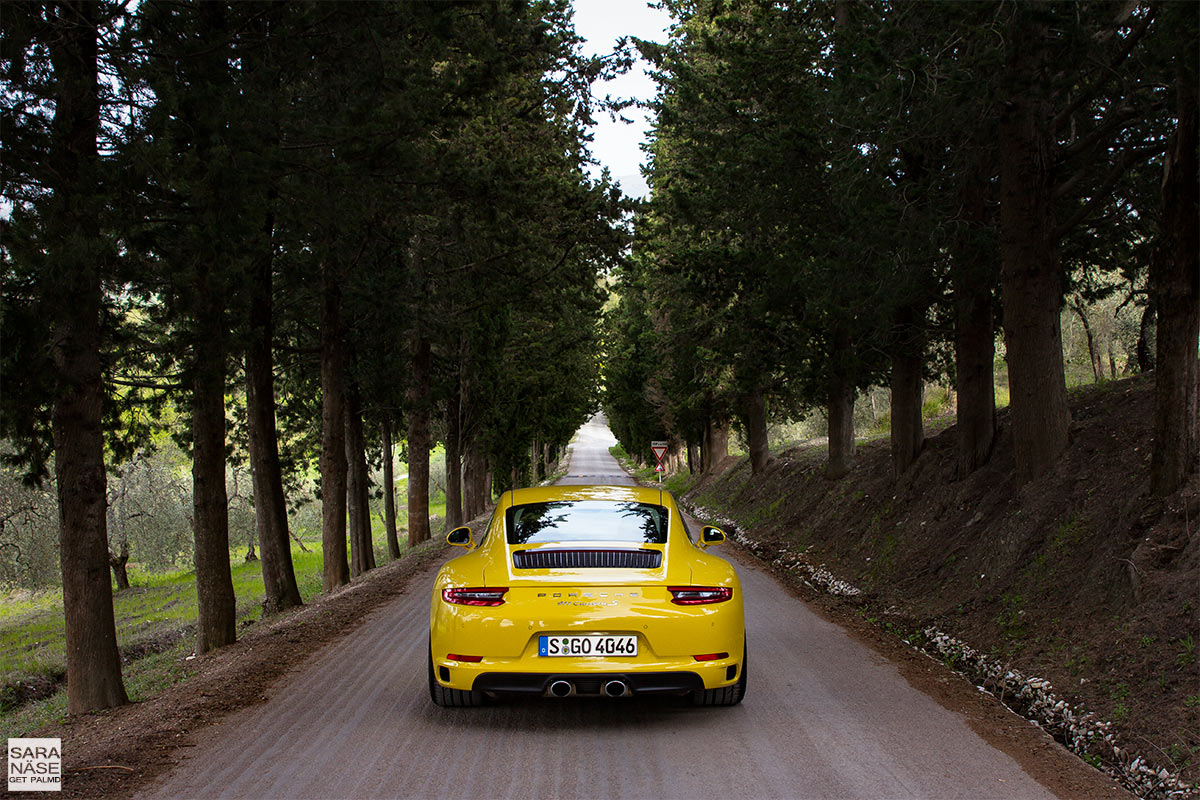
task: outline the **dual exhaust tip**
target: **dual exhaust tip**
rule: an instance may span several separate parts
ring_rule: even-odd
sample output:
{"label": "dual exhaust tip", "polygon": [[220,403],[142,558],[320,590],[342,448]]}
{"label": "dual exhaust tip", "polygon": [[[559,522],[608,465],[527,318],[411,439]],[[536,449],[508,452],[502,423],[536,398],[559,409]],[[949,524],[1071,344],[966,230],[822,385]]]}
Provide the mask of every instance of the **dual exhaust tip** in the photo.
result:
{"label": "dual exhaust tip", "polygon": [[[602,686],[602,694],[609,697],[621,697],[630,694],[629,686],[622,680],[609,680]],[[555,697],[564,698],[575,694],[575,688],[569,681],[559,679],[552,682],[548,688],[550,694]]]}

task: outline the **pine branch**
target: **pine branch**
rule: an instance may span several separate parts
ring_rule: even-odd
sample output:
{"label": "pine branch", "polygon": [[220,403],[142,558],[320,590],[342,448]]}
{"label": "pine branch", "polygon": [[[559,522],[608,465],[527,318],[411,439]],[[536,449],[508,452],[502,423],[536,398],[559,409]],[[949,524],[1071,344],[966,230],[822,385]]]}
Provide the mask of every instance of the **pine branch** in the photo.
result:
{"label": "pine branch", "polygon": [[1057,241],[1085,219],[1098,207],[1111,199],[1111,192],[1124,174],[1133,165],[1162,151],[1161,147],[1127,150],[1109,172],[1102,184],[1093,192],[1091,198],[1066,221],[1054,230],[1051,236],[1051,241]]}
{"label": "pine branch", "polygon": [[159,391],[166,391],[183,388],[184,384],[180,381],[163,382],[148,380],[139,380],[122,378],[110,377],[108,382],[118,386],[122,386],[132,388],[141,388]]}
{"label": "pine branch", "polygon": [[1104,86],[1112,79],[1115,71],[1132,53],[1137,44],[1148,29],[1154,18],[1152,10],[1146,16],[1138,27],[1133,29],[1127,38],[1124,46],[1109,63],[1098,68],[1100,74],[1065,108],[1053,118],[1051,130],[1057,130],[1077,111],[1088,102],[1096,97]]}
{"label": "pine branch", "polygon": [[1144,117],[1144,111],[1140,110],[1129,104],[1115,110],[1110,117],[1084,136],[1059,149],[1056,161],[1060,164],[1086,151],[1093,149],[1124,129],[1129,123],[1137,121]]}

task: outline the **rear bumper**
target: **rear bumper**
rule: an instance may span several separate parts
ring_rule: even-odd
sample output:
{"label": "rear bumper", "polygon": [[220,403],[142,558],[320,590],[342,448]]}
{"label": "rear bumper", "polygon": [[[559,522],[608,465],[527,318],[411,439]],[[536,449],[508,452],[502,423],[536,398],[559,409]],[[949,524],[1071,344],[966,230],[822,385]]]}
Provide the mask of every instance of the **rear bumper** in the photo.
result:
{"label": "rear bumper", "polygon": [[623,681],[629,688],[631,694],[678,693],[729,686],[739,679],[743,667],[740,642],[736,657],[704,662],[671,659],[639,664],[631,661],[624,663],[599,663],[585,659],[520,659],[516,660],[486,659],[481,664],[434,658],[435,678],[442,687],[500,693],[547,694],[548,686],[556,680],[566,680],[575,687],[575,695],[598,695],[606,682],[613,680]]}
{"label": "rear bumper", "polygon": [[633,695],[659,693],[683,693],[705,689],[704,682],[699,674],[682,672],[545,673],[483,673],[474,678],[473,689],[479,691],[508,694],[523,694],[548,695],[549,685],[557,681],[565,681],[572,686],[576,695],[601,696],[604,685],[612,681],[622,681]]}

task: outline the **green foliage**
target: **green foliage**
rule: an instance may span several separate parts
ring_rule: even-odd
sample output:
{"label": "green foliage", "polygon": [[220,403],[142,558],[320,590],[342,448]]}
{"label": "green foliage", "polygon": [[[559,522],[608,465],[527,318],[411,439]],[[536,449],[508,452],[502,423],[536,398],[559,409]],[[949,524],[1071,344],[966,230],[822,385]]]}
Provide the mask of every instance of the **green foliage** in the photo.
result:
{"label": "green foliage", "polygon": [[1025,599],[1022,595],[1006,592],[1001,599],[1004,609],[998,616],[996,621],[1000,628],[1003,636],[1019,650],[1028,634],[1028,627],[1023,618],[1025,614],[1024,609]]}
{"label": "green foliage", "polygon": [[[925,378],[987,383],[987,373],[957,375],[954,333],[970,320],[984,342],[996,324],[1001,244],[995,131],[1011,94],[1013,45],[1032,11],[997,3],[822,4],[704,1],[666,3],[676,22],[667,43],[638,42],[660,85],[650,171],[651,199],[635,218],[634,252],[616,276],[620,303],[606,319],[605,405],[617,435],[630,451],[652,437],[700,442],[706,424],[735,417],[749,392],[765,391],[775,425],[826,404],[831,385],[887,386],[888,358],[919,357]],[[1154,238],[1154,177],[1168,119],[1146,80],[1196,43],[1174,14],[1139,7],[1115,19],[1105,7],[1091,5],[1074,12],[1063,6],[1046,7],[1044,19],[1062,40],[1054,51],[1057,172],[1050,217],[1061,223],[1063,287],[1079,302],[1096,338],[1093,349],[1083,346],[1078,324],[1067,324],[1064,357],[1076,379],[1131,369],[1136,351],[1146,351],[1146,267]],[[1003,352],[994,395],[1000,408],[1010,401]],[[888,433],[891,419],[877,413],[858,431]],[[925,417],[941,417],[949,406],[937,394],[927,398]],[[967,299],[983,308],[980,321],[968,316]]]}
{"label": "green foliage", "polygon": [[742,523],[747,527],[751,528],[760,524],[773,522],[777,520],[779,514],[786,496],[780,495],[770,502],[765,502],[753,510],[743,518]]}
{"label": "green foliage", "polygon": [[663,481],[663,488],[670,492],[674,497],[682,497],[691,489],[696,480],[697,476],[690,472],[686,471],[681,471],[666,477]]}
{"label": "green foliage", "polygon": [[[249,289],[264,271],[273,283],[278,447],[297,526],[309,536],[319,527],[312,501],[321,433],[318,320],[323,288],[332,283],[340,295],[349,383],[362,397],[369,451],[376,460],[379,424],[386,419],[401,439],[410,402],[409,339],[419,333],[433,342],[432,414],[461,403],[461,440],[477,444],[499,477],[524,468],[532,442],[561,445],[599,405],[598,318],[606,296],[600,281],[627,242],[622,217],[630,208],[607,178],[589,179],[585,128],[597,107],[589,83],[629,67],[627,53],[596,59],[580,56],[567,2],[377,3],[329,7],[217,3],[102,7],[105,142],[102,193],[82,200],[103,206],[104,302],[111,552],[129,544],[133,561],[165,568],[190,552],[189,398],[200,348],[222,340],[205,367],[228,381],[231,541],[239,547],[254,540],[241,369],[249,333]],[[51,452],[48,412],[56,387],[45,323],[59,290],[43,254],[54,198],[43,178],[54,68],[37,42],[49,29],[31,6],[5,22],[5,84],[21,104],[6,121],[5,195],[15,201],[4,228],[2,454],[22,475],[45,478]],[[9,585],[48,586],[57,552],[48,495],[0,536],[0,580]],[[433,505],[444,504],[445,462],[435,461]],[[11,511],[30,504],[13,489]]]}
{"label": "green foliage", "polygon": [[1187,636],[1179,638],[1177,641],[1179,648],[1175,655],[1175,662],[1176,666],[1181,672],[1196,664],[1195,642],[1194,638],[1190,633]]}
{"label": "green foliage", "polygon": [[922,405],[922,417],[928,420],[937,418],[946,414],[950,407],[949,393],[945,387],[937,386],[930,389],[926,392],[924,401]]}
{"label": "green foliage", "polygon": [[[130,681],[131,696],[140,691],[143,696],[180,677],[180,659],[194,647],[193,636],[189,631],[197,617],[194,571],[188,570],[146,571],[131,569],[131,589],[113,596],[118,642],[124,652],[147,652],[147,659],[133,659],[133,675],[146,674]],[[52,592],[6,594],[0,613],[0,686],[10,686],[34,676],[49,676],[56,681],[65,675],[65,637],[60,594]],[[257,563],[240,563],[239,553],[231,553],[233,578],[238,604],[238,619],[242,622],[260,618],[264,584]],[[294,546],[292,554],[299,586],[304,600],[310,600],[321,591],[321,561],[319,552],[305,552]],[[19,716],[11,724],[5,714],[5,727],[10,732],[28,729],[7,727],[21,724]],[[41,716],[59,707],[54,701],[35,712]]]}

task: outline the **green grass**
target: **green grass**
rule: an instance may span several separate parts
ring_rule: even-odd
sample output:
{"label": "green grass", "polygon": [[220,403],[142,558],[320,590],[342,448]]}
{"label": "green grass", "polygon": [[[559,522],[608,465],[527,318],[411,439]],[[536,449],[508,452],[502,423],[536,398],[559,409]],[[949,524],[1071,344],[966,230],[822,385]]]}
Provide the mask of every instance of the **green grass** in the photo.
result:
{"label": "green grass", "polygon": [[994,390],[995,398],[995,407],[998,409],[1008,407],[1011,401],[1010,390],[1008,386],[1001,386],[997,385]]}
{"label": "green grass", "polygon": [[1178,644],[1180,648],[1175,657],[1175,662],[1177,667],[1181,672],[1196,662],[1195,649],[1195,642],[1192,635],[1188,634],[1187,636],[1179,639]]}
{"label": "green grass", "polygon": [[[130,565],[131,588],[114,594],[113,602],[118,644],[125,648],[194,624],[198,613],[193,570],[175,570],[160,572],[142,572],[137,565]],[[61,593],[52,591],[18,603],[5,603],[0,611],[0,681],[7,683],[24,675],[65,669],[65,637]],[[261,613],[263,584],[260,562],[244,563],[239,552],[231,555],[231,572],[239,613],[239,621],[257,619]],[[293,562],[302,597],[306,599],[320,591],[322,562],[319,543],[308,545],[310,552],[304,553],[293,543],[292,552]]]}
{"label": "green grass", "polygon": [[762,523],[775,521],[779,515],[786,496],[780,494],[773,502],[761,504],[749,511],[740,522],[746,527],[754,527]]}
{"label": "green grass", "polygon": [[658,481],[658,474],[652,466],[633,469],[632,473],[635,479],[646,482],[654,483]]}
{"label": "green grass", "polygon": [[[131,589],[113,594],[118,644],[125,651],[138,644],[152,651],[123,665],[123,676],[131,700],[145,700],[194,672],[196,662],[185,660],[194,650],[194,632],[182,632],[195,624],[198,612],[193,569],[146,573],[131,564],[130,573]],[[0,686],[12,686],[18,681],[33,679],[60,680],[65,671],[65,637],[61,592],[25,593],[3,597],[0,603]],[[0,738],[14,737],[62,718],[66,711],[66,687],[61,686],[52,696],[4,711],[0,719]],[[262,617],[263,584],[260,562],[244,563],[242,549],[231,553],[231,570],[237,605],[239,627]],[[319,542],[306,542],[309,553],[292,543],[293,564],[302,599],[307,603],[322,590],[322,556]],[[377,564],[388,560],[383,522],[375,519],[374,542]],[[431,514],[445,512],[444,505],[431,507]],[[401,551],[408,549],[404,535],[400,536]]]}
{"label": "green grass", "polygon": [[695,483],[698,476],[686,471],[683,471],[666,477],[663,482],[663,488],[670,492],[673,496],[680,497],[690,490]]}
{"label": "green grass", "polygon": [[929,420],[943,415],[949,412],[949,394],[946,387],[936,386],[928,389],[922,405],[922,419]]}

